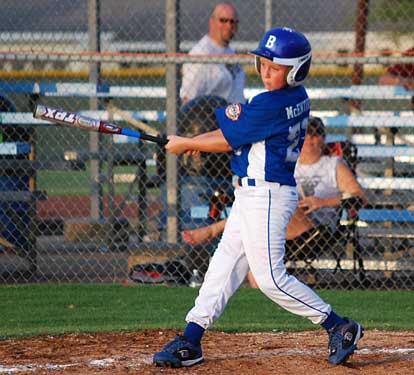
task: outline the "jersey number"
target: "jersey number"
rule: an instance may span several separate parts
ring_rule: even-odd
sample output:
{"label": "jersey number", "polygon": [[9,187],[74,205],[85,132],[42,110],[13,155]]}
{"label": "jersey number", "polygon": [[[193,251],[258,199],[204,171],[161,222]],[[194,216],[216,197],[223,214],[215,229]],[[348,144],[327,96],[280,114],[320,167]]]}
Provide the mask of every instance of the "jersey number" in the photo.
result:
{"label": "jersey number", "polygon": [[293,126],[289,128],[289,132],[288,139],[291,143],[287,149],[285,162],[296,162],[299,156],[300,151],[298,147],[301,133],[301,129],[305,131],[307,126],[308,120],[308,118],[304,118],[302,121],[297,123]]}

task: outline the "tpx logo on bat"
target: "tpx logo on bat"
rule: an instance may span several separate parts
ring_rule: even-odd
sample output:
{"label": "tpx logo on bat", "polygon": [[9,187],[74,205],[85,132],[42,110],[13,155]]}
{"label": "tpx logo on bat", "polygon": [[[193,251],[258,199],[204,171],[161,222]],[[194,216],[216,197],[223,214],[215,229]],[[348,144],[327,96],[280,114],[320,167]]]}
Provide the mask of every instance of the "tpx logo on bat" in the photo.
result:
{"label": "tpx logo on bat", "polygon": [[70,113],[63,111],[61,111],[51,108],[43,106],[44,110],[46,110],[46,112],[41,114],[41,116],[45,118],[52,119],[60,121],[67,123],[74,123],[77,117],[75,113]]}
{"label": "tpx logo on bat", "polygon": [[35,117],[65,125],[70,125],[88,130],[96,131],[100,130],[101,121],[95,119],[91,119],[73,112],[63,111],[49,107],[39,105],[36,109]]}

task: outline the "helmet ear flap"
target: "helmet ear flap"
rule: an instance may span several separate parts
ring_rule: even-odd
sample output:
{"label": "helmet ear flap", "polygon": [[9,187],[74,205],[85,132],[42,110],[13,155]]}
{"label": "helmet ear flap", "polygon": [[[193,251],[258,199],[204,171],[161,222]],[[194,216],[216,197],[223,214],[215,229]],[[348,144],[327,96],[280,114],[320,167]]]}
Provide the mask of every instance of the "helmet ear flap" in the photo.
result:
{"label": "helmet ear flap", "polygon": [[291,70],[289,72],[286,79],[289,86],[296,86],[301,84],[306,78],[310,69],[311,61],[311,57],[310,57],[300,65],[293,66]]}
{"label": "helmet ear flap", "polygon": [[256,72],[260,75],[260,57],[256,55],[255,56],[255,68]]}

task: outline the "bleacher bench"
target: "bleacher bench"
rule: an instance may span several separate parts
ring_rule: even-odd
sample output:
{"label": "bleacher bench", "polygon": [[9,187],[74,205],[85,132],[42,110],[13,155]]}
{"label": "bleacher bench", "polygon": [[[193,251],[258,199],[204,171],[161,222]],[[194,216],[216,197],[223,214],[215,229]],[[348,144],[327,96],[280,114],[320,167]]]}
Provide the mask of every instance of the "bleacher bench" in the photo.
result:
{"label": "bleacher bench", "polygon": [[[163,99],[167,96],[165,87],[153,86],[136,86],[96,85],[88,83],[74,83],[70,82],[50,83],[14,83],[2,82],[0,86],[0,90],[6,93],[17,93],[39,95],[43,97],[63,97],[67,96],[80,97],[119,98],[150,98]],[[358,114],[344,115],[332,109],[331,111],[312,111],[312,115],[321,117],[327,127],[337,131],[358,128],[370,129],[379,128],[414,128],[414,113],[410,111],[362,111]],[[307,89],[309,95],[312,100],[341,99],[346,100],[354,99],[359,100],[410,100],[413,94],[402,87],[394,86],[359,85],[346,87],[319,87]],[[414,158],[414,145],[374,145],[375,137],[370,134],[355,134],[351,135],[336,133],[328,136],[328,140],[340,140],[349,139],[357,144],[359,157],[365,159],[377,158],[382,159],[403,157]],[[414,178],[408,177],[393,177],[359,176],[358,180],[364,189],[405,191],[414,190]],[[365,209],[359,211],[359,221],[369,224],[387,222],[410,224],[414,219],[414,214],[408,210],[387,210]],[[33,126],[50,124],[33,118],[31,113],[1,113],[0,118],[0,124]],[[132,117],[139,120],[163,122],[166,118],[165,110],[156,109],[138,111],[128,111]],[[104,120],[109,120],[109,111],[80,111],[83,115]],[[245,97],[249,98],[263,90],[258,88],[245,88]],[[119,143],[136,142],[138,140],[121,136],[114,136],[114,141]],[[196,215],[204,215],[206,210],[200,208]],[[123,120],[116,115],[111,119],[115,122]],[[24,147],[18,145],[14,147]]]}

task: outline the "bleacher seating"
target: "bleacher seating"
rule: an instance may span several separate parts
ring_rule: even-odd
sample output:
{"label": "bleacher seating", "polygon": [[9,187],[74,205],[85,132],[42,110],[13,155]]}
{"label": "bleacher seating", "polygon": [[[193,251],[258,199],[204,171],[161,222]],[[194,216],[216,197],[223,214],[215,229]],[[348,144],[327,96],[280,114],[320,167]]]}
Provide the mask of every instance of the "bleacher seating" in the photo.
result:
{"label": "bleacher seating", "polygon": [[[414,128],[414,111],[369,110],[351,114],[341,113],[337,110],[316,110],[311,113],[322,118],[328,129],[333,129],[328,139],[342,140],[347,139],[353,141],[358,146],[358,156],[362,162],[373,159],[390,160],[395,161],[399,158],[405,158],[410,163],[414,162],[414,144],[410,142],[405,144],[396,142],[394,137],[388,144],[378,143],[378,139],[372,134],[363,133],[359,134],[352,133],[349,129],[385,129],[394,128],[401,129]],[[73,83],[69,82],[51,83],[18,83],[2,82],[0,86],[0,91],[6,93],[37,95],[45,98],[62,96],[112,98],[150,98],[163,99],[166,95],[166,87],[152,86],[143,86],[96,85],[88,83]],[[413,94],[402,87],[388,86],[362,85],[346,87],[318,87],[307,89],[311,100],[341,99],[346,100],[352,99],[359,100],[409,100]],[[369,226],[374,225],[372,233],[379,237],[377,226],[386,223],[387,231],[383,231],[384,236],[390,235],[392,224],[402,224],[407,225],[414,222],[414,213],[409,206],[409,202],[400,201],[398,210],[394,208],[378,209],[376,202],[371,202],[372,208],[362,209],[359,213],[359,222],[364,228],[361,235],[369,237]],[[358,175],[358,180],[364,189],[375,191],[370,196],[379,201],[384,201],[384,194],[390,198],[390,191],[409,191],[414,190],[414,177],[407,177],[394,176],[394,170],[386,175],[368,174]],[[52,125],[44,121],[33,119],[32,113],[26,112],[0,113],[0,125],[4,124],[24,126],[47,126]],[[167,116],[162,108],[152,108],[139,111],[127,111],[134,118],[140,120],[163,122]],[[108,120],[109,112],[105,110],[93,111],[80,111],[86,116]],[[24,145],[20,144],[0,146],[0,155],[6,147],[11,147],[9,152],[17,152],[24,149]],[[114,142],[136,142],[138,140],[121,136],[114,136]],[[257,88],[246,88],[245,97],[251,97],[262,90]],[[364,263],[366,270],[369,266],[381,268],[381,264]],[[115,122],[123,120],[116,115],[111,119]],[[412,235],[408,232],[406,238]]]}

